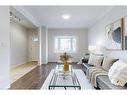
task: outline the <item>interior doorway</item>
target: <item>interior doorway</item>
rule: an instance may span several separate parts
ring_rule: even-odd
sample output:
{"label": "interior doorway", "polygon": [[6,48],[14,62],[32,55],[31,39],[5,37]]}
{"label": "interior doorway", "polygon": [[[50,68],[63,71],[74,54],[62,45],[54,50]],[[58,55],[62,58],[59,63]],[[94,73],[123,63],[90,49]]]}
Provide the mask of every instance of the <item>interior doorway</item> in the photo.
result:
{"label": "interior doorway", "polygon": [[10,46],[11,50],[10,54],[11,58],[10,57],[11,62],[10,67],[11,67],[10,72],[10,79],[11,85],[23,76],[35,68],[39,65],[39,34],[38,27],[34,26],[27,18],[15,9],[12,7],[10,7],[10,38],[11,44]]}

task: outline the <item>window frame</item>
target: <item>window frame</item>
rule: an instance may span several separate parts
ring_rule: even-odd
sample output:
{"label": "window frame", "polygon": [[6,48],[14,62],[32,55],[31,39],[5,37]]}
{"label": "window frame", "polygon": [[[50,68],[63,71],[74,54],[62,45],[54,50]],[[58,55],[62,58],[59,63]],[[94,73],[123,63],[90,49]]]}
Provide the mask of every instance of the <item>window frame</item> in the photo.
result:
{"label": "window frame", "polygon": [[[54,51],[56,53],[61,53],[65,52],[70,53],[77,53],[77,37],[75,36],[58,36],[54,38]],[[58,50],[56,50],[55,45],[56,42],[55,41],[56,39],[62,39],[62,38],[67,39],[71,39],[71,50],[73,51],[62,51],[59,49],[60,47],[60,43],[59,42],[61,41],[59,40],[58,43],[59,46],[58,47]],[[75,43],[75,50],[72,50],[73,46],[73,42],[72,41],[74,38],[76,42]]]}

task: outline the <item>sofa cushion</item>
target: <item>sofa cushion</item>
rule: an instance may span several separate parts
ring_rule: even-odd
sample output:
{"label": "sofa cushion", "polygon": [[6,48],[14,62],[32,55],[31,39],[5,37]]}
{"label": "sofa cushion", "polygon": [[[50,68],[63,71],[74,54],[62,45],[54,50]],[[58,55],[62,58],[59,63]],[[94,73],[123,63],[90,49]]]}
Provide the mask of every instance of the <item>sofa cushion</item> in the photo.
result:
{"label": "sofa cushion", "polygon": [[102,61],[103,59],[103,55],[101,54],[92,54],[94,53],[90,54],[90,58],[89,59],[88,64],[96,66],[101,66]]}
{"label": "sofa cushion", "polygon": [[97,78],[97,86],[98,84],[99,88],[104,89],[127,89],[127,85],[126,87],[127,83],[124,87],[118,86],[116,86],[111,83],[108,76],[106,75],[99,75]]}
{"label": "sofa cushion", "polygon": [[105,56],[102,64],[102,68],[107,71],[108,71],[113,64],[117,59],[112,58],[107,56]]}

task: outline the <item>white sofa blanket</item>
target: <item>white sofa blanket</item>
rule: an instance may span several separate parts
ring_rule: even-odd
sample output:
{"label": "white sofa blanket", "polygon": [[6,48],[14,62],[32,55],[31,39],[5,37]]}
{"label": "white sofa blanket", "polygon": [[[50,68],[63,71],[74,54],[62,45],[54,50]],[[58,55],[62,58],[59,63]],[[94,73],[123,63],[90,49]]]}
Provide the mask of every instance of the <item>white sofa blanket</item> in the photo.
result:
{"label": "white sofa blanket", "polygon": [[109,71],[108,75],[110,80],[112,84],[119,86],[124,86],[127,82],[127,63],[124,62],[120,60],[117,61],[113,64],[109,70]]}

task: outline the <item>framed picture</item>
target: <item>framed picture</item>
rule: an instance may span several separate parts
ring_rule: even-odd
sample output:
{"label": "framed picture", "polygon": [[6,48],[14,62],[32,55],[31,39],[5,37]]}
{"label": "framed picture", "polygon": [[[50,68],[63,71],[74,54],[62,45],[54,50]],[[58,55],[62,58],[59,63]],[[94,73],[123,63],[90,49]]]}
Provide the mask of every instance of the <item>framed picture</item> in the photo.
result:
{"label": "framed picture", "polygon": [[127,17],[124,17],[124,30],[123,34],[124,46],[124,50],[127,50]]}
{"label": "framed picture", "polygon": [[120,19],[110,24],[105,27],[106,35],[106,48],[109,50],[122,50],[123,48],[123,19],[124,18]]}

